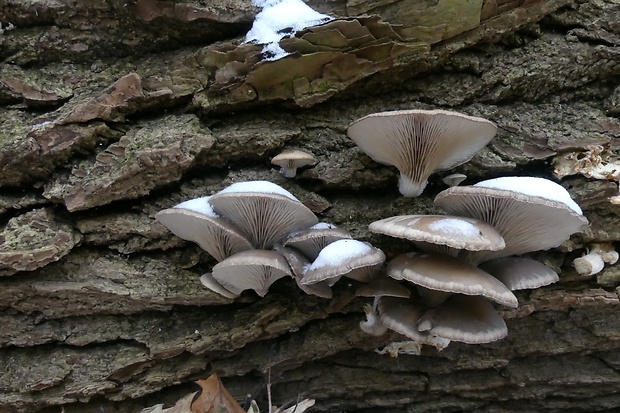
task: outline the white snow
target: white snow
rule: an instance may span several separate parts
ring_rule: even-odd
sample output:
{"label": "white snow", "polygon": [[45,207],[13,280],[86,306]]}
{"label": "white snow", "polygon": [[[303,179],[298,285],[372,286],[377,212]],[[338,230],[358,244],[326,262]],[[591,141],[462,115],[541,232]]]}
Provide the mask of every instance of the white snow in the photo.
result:
{"label": "white snow", "polygon": [[247,181],[235,183],[219,191],[218,194],[231,193],[241,193],[243,192],[277,194],[285,196],[295,201],[299,202],[299,200],[288,191],[278,185],[268,181]]}
{"label": "white snow", "polygon": [[477,237],[480,232],[476,226],[466,221],[456,218],[443,218],[445,219],[438,220],[432,223],[428,226],[429,229],[449,236],[468,237]]}
{"label": "white snow", "polygon": [[210,196],[198,198],[182,202],[173,208],[178,208],[185,209],[200,213],[210,217],[216,218],[220,216],[214,212],[211,205],[208,200]]}
{"label": "white snow", "polygon": [[582,215],[582,211],[578,204],[574,202],[567,191],[560,185],[550,180],[536,177],[502,177],[480,182],[474,185],[475,186],[503,190],[507,190],[524,194],[530,196],[535,196],[554,201],[563,203],[578,214]]}
{"label": "white snow", "polygon": [[324,222],[319,222],[311,227],[311,229],[330,229],[337,228],[335,225]]}
{"label": "white snow", "polygon": [[285,35],[292,35],[303,28],[323,23],[332,20],[332,17],[317,12],[308,6],[301,0],[252,0],[255,5],[263,9],[255,18],[252,28],[246,35],[244,42],[261,44],[265,45],[262,52],[270,56],[265,60],[277,60],[289,54],[281,48],[278,43]]}
{"label": "white snow", "polygon": [[351,259],[363,256],[372,252],[372,247],[360,241],[347,239],[345,240],[339,240],[331,243],[321,250],[318,256],[312,264],[308,268],[308,270],[312,270],[328,266],[338,266],[342,265]]}

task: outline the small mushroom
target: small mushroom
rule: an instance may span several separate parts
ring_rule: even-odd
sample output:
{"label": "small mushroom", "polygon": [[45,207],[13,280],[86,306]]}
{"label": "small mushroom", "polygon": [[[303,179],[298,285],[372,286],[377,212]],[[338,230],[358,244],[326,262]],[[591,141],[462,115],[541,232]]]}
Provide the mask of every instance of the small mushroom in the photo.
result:
{"label": "small mushroom", "polygon": [[375,336],[380,336],[384,334],[388,331],[388,327],[384,324],[381,321],[375,305],[366,304],[363,308],[366,316],[366,320],[360,321],[360,329],[368,334]]}
{"label": "small mushroom", "polygon": [[330,225],[326,226],[320,223],[310,228],[293,233],[284,241],[284,245],[288,247],[293,247],[299,250],[309,259],[313,261],[317,258],[321,250],[331,243],[338,240],[345,239],[352,239],[351,235],[346,231]]}
{"label": "small mushroom", "polygon": [[399,256],[390,261],[386,271],[389,276],[398,280],[405,280],[428,289],[452,293],[471,295],[479,295],[490,299],[500,304],[513,308],[518,306],[517,298],[507,287],[494,277],[480,269],[462,260],[449,256],[438,254],[427,254],[410,253]]}
{"label": "small mushroom", "polygon": [[586,275],[593,275],[598,273],[603,270],[605,263],[610,264],[614,264],[618,261],[619,255],[612,243],[608,242],[609,243],[594,243],[590,245],[589,252],[584,256],[577,258],[573,261],[573,266],[579,274]]}
{"label": "small mushroom", "polygon": [[451,174],[446,176],[442,178],[442,182],[450,187],[457,186],[464,181],[467,177],[466,175],[458,173],[454,173],[456,174]]}
{"label": "small mushroom", "polygon": [[480,264],[479,268],[491,274],[505,285],[512,291],[526,289],[533,289],[548,285],[559,281],[559,277],[557,273],[545,265],[535,260],[521,257],[504,257]]}
{"label": "small mushroom", "polygon": [[581,210],[563,187],[551,181],[542,178],[522,177],[506,177],[481,182],[473,186],[458,186],[447,189],[439,193],[434,202],[449,214],[476,218],[487,222],[500,232],[506,244],[504,249],[497,251],[483,251],[467,252],[463,257],[476,264],[498,258],[557,247],[574,233],[580,231],[586,226],[588,221],[582,214]]}
{"label": "small mushroom", "polygon": [[221,261],[230,256],[243,251],[253,249],[252,244],[237,228],[220,217],[213,211],[209,202],[209,197],[202,197],[181,203],[172,208],[163,210],[156,214],[156,219],[169,229],[173,233],[180,238],[197,243],[200,247],[214,257],[217,261]]}
{"label": "small mushroom", "polygon": [[414,110],[406,110],[374,113],[357,120],[350,124],[347,133],[363,151],[376,161],[383,164],[395,166],[400,172],[399,190],[404,196],[413,197],[420,195],[426,186],[428,177],[436,170],[447,170],[468,161],[495,136],[497,129],[493,123],[485,119],[442,110]]}
{"label": "small mushroom", "polygon": [[475,251],[484,250],[500,250],[505,247],[505,243],[500,233],[493,227],[482,220],[455,216],[435,215],[402,215],[388,218],[373,222],[369,226],[370,231],[399,238],[403,238],[413,241],[423,249],[428,245],[418,243],[428,243],[436,245],[444,245],[451,248]]}
{"label": "small mushroom", "polygon": [[295,150],[287,149],[278,155],[272,158],[271,163],[281,167],[280,171],[285,178],[292,178],[296,176],[297,169],[300,167],[312,164],[316,162],[316,158],[312,154],[299,150]]}
{"label": "small mushroom", "polygon": [[342,239],[329,244],[321,251],[316,259],[306,270],[301,283],[307,284],[311,284],[327,280],[332,284],[336,282],[340,277],[345,276],[363,282],[368,282],[373,278],[377,270],[385,260],[385,256],[382,251],[366,243],[360,241],[349,239]]}
{"label": "small mushroom", "polygon": [[489,343],[504,338],[508,332],[506,324],[502,318],[488,301],[481,297],[455,294],[449,297],[441,306],[428,310],[419,318],[418,327],[419,331],[430,333],[449,340],[471,344]]}
{"label": "small mushroom", "polygon": [[224,217],[245,233],[254,247],[258,249],[265,249],[272,248],[274,244],[292,232],[307,228],[318,223],[316,216],[305,206],[290,193],[277,185],[266,181],[251,181],[232,185],[210,197],[209,201],[216,213]]}
{"label": "small mushroom", "polygon": [[243,291],[247,289],[253,289],[259,296],[264,297],[272,283],[285,276],[292,276],[288,263],[282,255],[274,251],[264,250],[251,250],[239,253],[229,257],[221,262],[215,265],[212,270],[212,278],[224,288],[234,294],[239,295]]}

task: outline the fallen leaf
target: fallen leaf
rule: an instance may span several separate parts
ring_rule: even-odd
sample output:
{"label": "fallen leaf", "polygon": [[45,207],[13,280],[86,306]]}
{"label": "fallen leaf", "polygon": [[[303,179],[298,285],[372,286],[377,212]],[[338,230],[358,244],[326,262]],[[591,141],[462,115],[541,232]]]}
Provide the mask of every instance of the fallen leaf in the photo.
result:
{"label": "fallen leaf", "polygon": [[226,389],[215,372],[210,377],[205,380],[199,380],[195,382],[201,387],[202,391],[199,397],[191,404],[191,413],[246,413],[233,397]]}

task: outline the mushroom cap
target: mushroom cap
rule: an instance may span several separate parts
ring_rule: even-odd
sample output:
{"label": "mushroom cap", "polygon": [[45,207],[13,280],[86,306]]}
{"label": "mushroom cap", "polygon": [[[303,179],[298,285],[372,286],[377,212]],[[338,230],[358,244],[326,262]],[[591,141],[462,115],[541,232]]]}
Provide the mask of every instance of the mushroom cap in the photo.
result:
{"label": "mushroom cap", "polygon": [[504,257],[480,264],[479,268],[494,276],[511,290],[533,289],[548,285],[559,281],[559,277],[557,273],[550,268],[538,261],[529,258],[517,257]]}
{"label": "mushroom cap", "polygon": [[[385,255],[381,250],[363,242],[351,239],[343,239],[331,243],[323,248],[314,262],[305,270],[302,283],[307,284],[311,284],[344,276],[352,276],[361,281],[366,282],[370,281],[369,277],[385,260]],[[354,271],[359,273],[353,276]]]}
{"label": "mushroom cap", "polygon": [[455,173],[446,176],[442,178],[442,182],[447,185],[451,187],[453,186],[457,186],[467,178],[467,176],[463,174],[459,173]]}
{"label": "mushroom cap", "polygon": [[437,170],[447,170],[468,161],[495,136],[497,129],[493,123],[485,119],[442,110],[420,110],[414,109],[370,114],[351,123],[347,132],[349,137],[367,154],[377,162],[394,166],[400,171],[399,190],[404,196],[417,196],[425,189],[429,175]]}
{"label": "mushroom cap", "polygon": [[388,218],[373,222],[369,226],[370,231],[408,240],[444,245],[452,248],[476,251],[483,250],[499,250],[505,248],[505,243],[500,233],[488,223],[478,219],[441,215],[402,215]]}
{"label": "mushroom cap", "polygon": [[278,244],[274,248],[275,251],[283,255],[289,264],[292,274],[299,288],[306,293],[324,298],[330,299],[334,296],[328,283],[324,281],[312,284],[303,284],[301,281],[303,277],[304,268],[310,265],[310,261],[300,252],[293,248],[289,248]]}
{"label": "mushroom cap", "polygon": [[240,294],[235,294],[231,292],[226,289],[214,279],[211,273],[204,273],[200,278],[201,283],[206,287],[212,291],[221,295],[227,298],[234,299]]}
{"label": "mushroom cap", "polygon": [[[434,202],[449,214],[472,217],[485,221],[497,229],[502,234],[507,246],[501,251],[488,251],[470,252],[464,255],[469,262],[478,263],[497,258],[557,247],[574,233],[582,230],[587,224],[587,219],[576,210],[574,206],[558,200],[528,194],[510,190],[485,187],[477,184],[476,186],[458,186],[447,189],[439,193]],[[565,191],[562,187],[548,180],[552,185],[541,185],[546,190],[558,187]],[[532,180],[526,179],[532,186],[542,183],[539,179]]]}
{"label": "mushroom cap", "polygon": [[377,297],[386,296],[404,298],[409,298],[411,294],[410,290],[392,278],[384,277],[379,277],[362,286],[357,289],[355,294],[356,296],[371,297]]}
{"label": "mushroom cap", "polygon": [[297,200],[280,193],[246,192],[239,192],[221,191],[211,197],[209,201],[216,213],[224,217],[245,233],[254,247],[258,249],[265,249],[270,248],[289,233],[317,224],[318,220],[312,211]]}
{"label": "mushroom cap", "polygon": [[481,297],[474,296],[452,295],[438,307],[427,311],[419,318],[418,327],[420,331],[425,331],[450,340],[471,344],[478,344],[496,341],[505,337],[508,332],[505,322],[493,307],[491,303]]}
{"label": "mushroom cap", "polygon": [[427,334],[423,333],[418,330],[418,322],[423,313],[423,309],[412,301],[408,299],[391,297],[382,297],[378,300],[377,309],[380,317],[380,321],[388,328],[413,340],[419,342],[425,341]]}
{"label": "mushroom cap", "polygon": [[316,162],[316,158],[311,154],[300,150],[287,149],[271,159],[271,163],[281,167],[283,175],[288,178],[292,178],[295,177],[297,168]]}
{"label": "mushroom cap", "polygon": [[173,208],[166,209],[161,211],[156,214],[156,219],[169,229],[173,233],[180,238],[197,243],[200,247],[211,255],[219,262],[230,256],[243,251],[253,249],[252,243],[234,226],[223,219],[216,216],[205,215],[204,212],[199,212],[179,207],[187,203],[184,202]]}
{"label": "mushroom cap", "polygon": [[347,231],[333,227],[325,228],[315,228],[316,226],[292,234],[284,241],[284,245],[288,247],[293,247],[299,250],[309,259],[313,261],[317,258],[321,250],[331,243],[338,240],[345,239],[351,239],[352,237]]}
{"label": "mushroom cap", "polygon": [[212,270],[212,278],[227,290],[234,294],[240,295],[242,291],[248,289],[254,289],[259,296],[264,297],[272,283],[285,276],[292,276],[288,263],[282,255],[274,251],[264,250],[251,250],[239,253],[229,257],[221,262],[215,265]]}
{"label": "mushroom cap", "polygon": [[398,256],[389,262],[386,272],[389,276],[398,280],[403,279],[426,288],[440,291],[470,295],[479,295],[490,299],[500,304],[514,308],[518,306],[517,298],[505,285],[489,274],[471,264],[459,259],[449,256],[437,254],[427,254],[409,253]]}

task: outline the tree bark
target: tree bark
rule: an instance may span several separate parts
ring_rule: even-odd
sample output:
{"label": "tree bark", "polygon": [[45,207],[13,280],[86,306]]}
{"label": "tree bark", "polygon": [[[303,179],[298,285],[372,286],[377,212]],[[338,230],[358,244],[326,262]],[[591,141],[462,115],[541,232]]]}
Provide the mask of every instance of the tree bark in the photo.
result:
{"label": "tree bark", "polygon": [[[94,2],[0,0],[0,321],[0,412],[138,412],[143,406],[172,401],[194,390],[192,381],[217,371],[232,394],[242,401],[249,394],[262,399],[268,379],[277,405],[303,395],[317,399],[314,412],[613,411],[620,408],[620,266],[609,266],[595,276],[579,276],[570,264],[593,242],[620,242],[620,210],[611,197],[617,196],[620,175],[620,6],[613,0],[347,1],[308,1],[317,10],[338,18],[335,31],[315,44],[298,37],[284,41],[294,54],[273,63],[260,62],[260,46],[240,44],[258,9],[244,1],[182,2],[143,0]],[[584,209],[591,226],[558,248],[533,255],[560,273],[559,284],[518,293],[519,309],[501,311],[509,327],[509,337],[488,345],[452,344],[441,352],[425,347],[421,355],[392,358],[372,351],[402,338],[394,334],[372,338],[359,329],[364,301],[354,297],[353,286],[337,284],[332,301],[304,295],[289,279],[275,284],[264,299],[248,293],[233,301],[206,290],[198,280],[215,262],[195,245],[176,238],[153,218],[158,211],[191,198],[209,195],[236,181],[261,179],[273,181],[291,191],[319,216],[384,250],[388,259],[412,247],[367,231],[369,222],[394,215],[439,212],[431,201],[442,188],[441,174],[434,174],[424,194],[414,200],[399,196],[396,169],[373,162],[345,136],[348,123],[371,112],[409,108],[445,108],[491,119],[500,132],[482,152],[453,171],[467,174],[469,183],[504,175],[531,175],[557,179]],[[268,162],[285,146],[311,151],[319,162],[287,181]],[[353,25],[369,33],[362,41],[346,33]]]}

